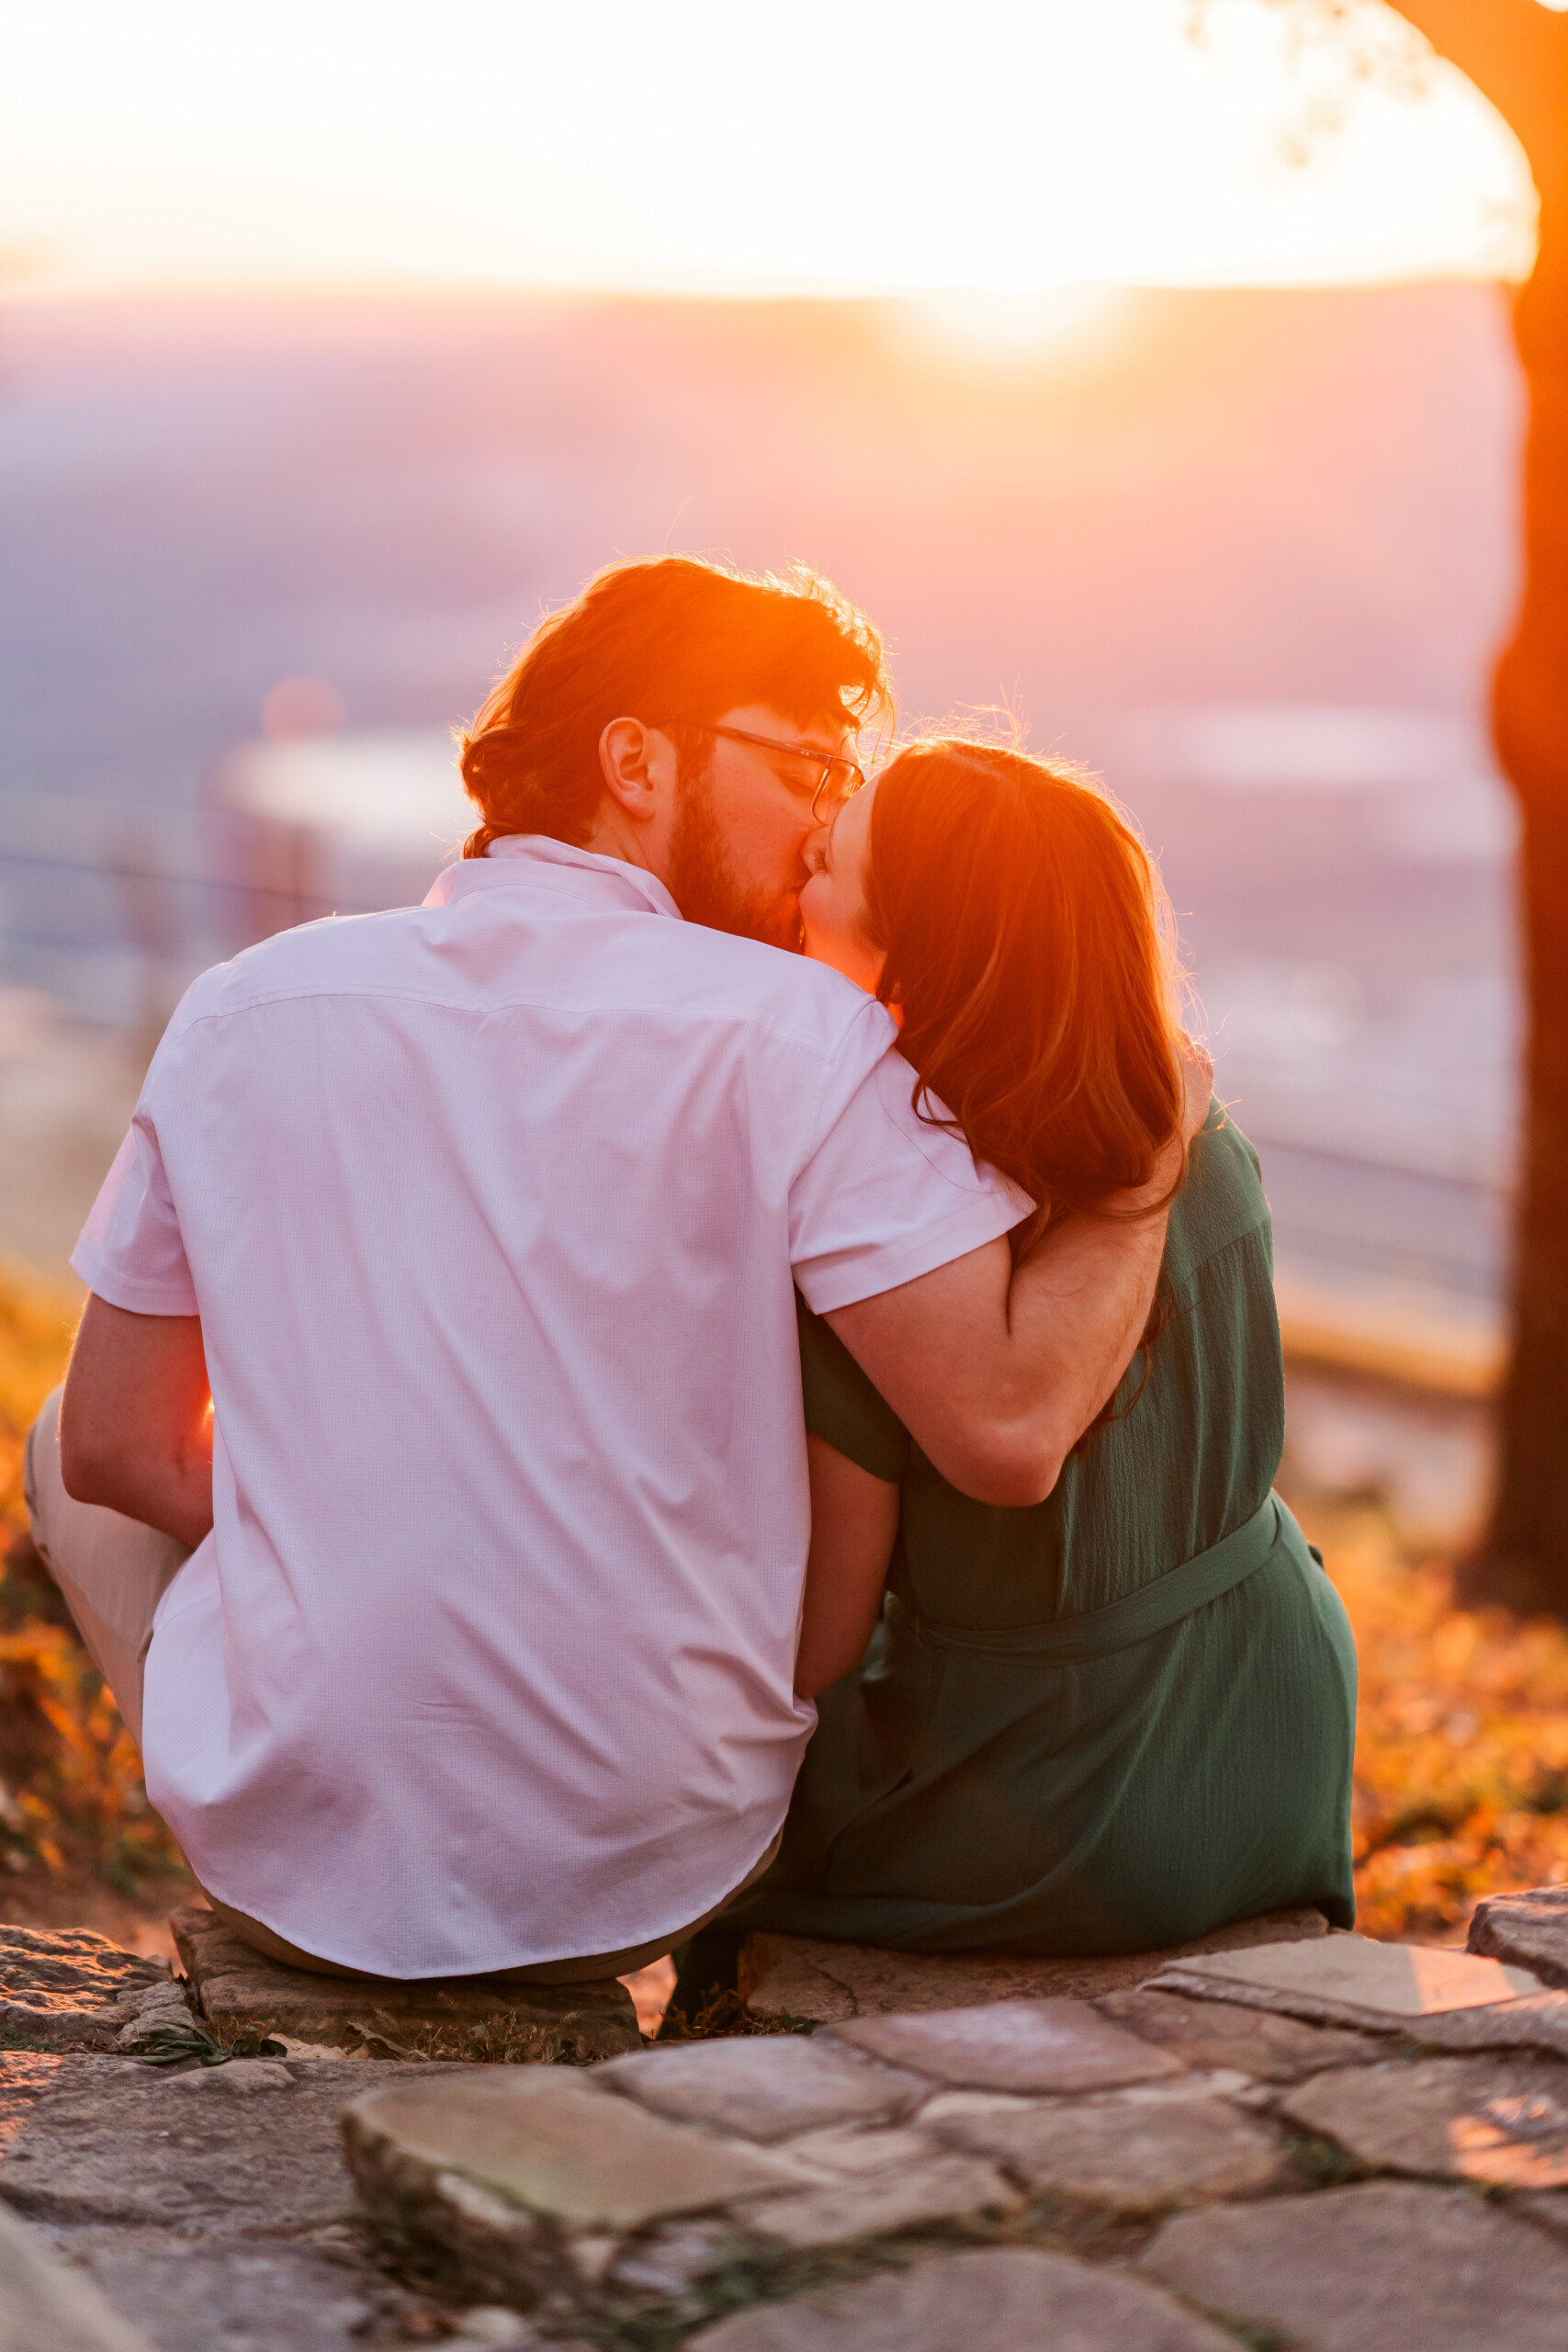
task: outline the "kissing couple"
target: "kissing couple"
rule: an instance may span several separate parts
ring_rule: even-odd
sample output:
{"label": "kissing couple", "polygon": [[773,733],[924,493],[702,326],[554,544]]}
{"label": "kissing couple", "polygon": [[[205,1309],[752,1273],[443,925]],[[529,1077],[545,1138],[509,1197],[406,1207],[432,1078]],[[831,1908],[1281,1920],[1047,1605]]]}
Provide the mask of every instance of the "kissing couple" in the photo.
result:
{"label": "kissing couple", "polygon": [[869,621],[814,574],[758,578],[673,557],[612,567],[543,623],[463,739],[462,775],[483,820],[420,907],[302,925],[202,975],[175,1012],[72,1263],[90,1292],[66,1380],[28,1439],[28,1492],[36,1540],[142,1753],[148,1789],[216,1910],[257,1950],[325,1973],[405,1980],[482,1973],[558,1984],[619,1976],[696,1937],[757,1927],[926,1951],[1089,1954],[1150,1950],[1286,1905],[1349,1925],[1354,1650],[1336,1593],[1271,1484],[1283,1443],[1282,1377],[1259,1165],[1180,1031],[1158,878],[1137,836],[1097,785],[1061,764],[951,735],[908,743],[866,781],[857,741],[892,710],[883,647]]}

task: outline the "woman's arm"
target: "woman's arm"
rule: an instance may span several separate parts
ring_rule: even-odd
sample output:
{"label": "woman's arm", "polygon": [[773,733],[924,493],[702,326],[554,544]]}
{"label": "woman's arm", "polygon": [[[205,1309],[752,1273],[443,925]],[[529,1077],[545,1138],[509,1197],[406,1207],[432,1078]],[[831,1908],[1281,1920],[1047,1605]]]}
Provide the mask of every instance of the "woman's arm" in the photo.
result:
{"label": "woman's arm", "polygon": [[797,1695],[812,1699],[859,1663],[875,1624],[898,1520],[898,1487],[871,1475],[808,1430],[812,1526],[795,1685]]}
{"label": "woman's arm", "polygon": [[1212,1068],[1205,1051],[1188,1044],[1187,1107],[1181,1136],[1162,1151],[1150,1184],[1107,1200],[1116,1217],[1072,1216],[1052,1226],[1015,1270],[1006,1241],[998,1240],[888,1292],[827,1312],[825,1317],[938,1470],[962,1493],[983,1502],[1021,1508],[1049,1496],[1073,1447],[1115,1389],[1136,1351],[1155,1297],[1169,1209],[1186,1144],[1208,1116]]}

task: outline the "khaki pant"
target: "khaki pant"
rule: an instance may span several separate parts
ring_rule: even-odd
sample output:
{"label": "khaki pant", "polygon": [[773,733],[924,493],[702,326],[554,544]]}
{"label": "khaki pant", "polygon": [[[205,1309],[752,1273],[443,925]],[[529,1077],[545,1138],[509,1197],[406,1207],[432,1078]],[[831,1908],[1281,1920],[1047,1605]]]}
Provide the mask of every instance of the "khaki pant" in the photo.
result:
{"label": "khaki pant", "polygon": [[[139,1749],[141,1746],[144,1672],[155,1609],[190,1552],[180,1541],[105,1508],[80,1503],[66,1494],[61,1472],[58,1425],[61,1390],[48,1397],[27,1440],[24,1490],[35,1545],[67,1602],[82,1639],[112,1694]],[[491,1973],[504,1981],[548,1984],[589,1982],[628,1974],[687,1940],[762,1873],[778,1852],[777,1838],[745,1880],[701,1917],[637,1947],[575,1959],[565,1959]],[[374,1982],[394,1982],[309,1955],[264,1925],[203,1890],[214,1911],[252,1947],[276,1960],[320,1973]]]}

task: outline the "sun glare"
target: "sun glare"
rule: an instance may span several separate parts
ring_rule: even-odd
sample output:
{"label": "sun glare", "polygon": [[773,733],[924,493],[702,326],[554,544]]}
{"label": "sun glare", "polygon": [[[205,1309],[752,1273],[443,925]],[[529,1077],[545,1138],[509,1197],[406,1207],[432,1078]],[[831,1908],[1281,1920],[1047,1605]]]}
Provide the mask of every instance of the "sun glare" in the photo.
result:
{"label": "sun glare", "polygon": [[[971,290],[1007,297],[1092,283],[1296,283],[1525,272],[1532,251],[1533,199],[1522,154],[1501,121],[1455,70],[1437,63],[1416,92],[1355,81],[1305,89],[1282,13],[1259,0],[1209,0],[1193,39],[1188,0],[977,0],[959,15],[931,0],[892,10],[881,0],[677,0],[655,12],[632,0],[451,0],[438,12],[407,0],[242,0],[218,10],[206,0],[56,0],[16,17],[0,96],[0,239],[15,284],[42,289],[431,283],[605,287],[722,293]],[[972,307],[960,332],[978,342],[1066,333],[1067,311],[1020,311],[1007,326]]]}

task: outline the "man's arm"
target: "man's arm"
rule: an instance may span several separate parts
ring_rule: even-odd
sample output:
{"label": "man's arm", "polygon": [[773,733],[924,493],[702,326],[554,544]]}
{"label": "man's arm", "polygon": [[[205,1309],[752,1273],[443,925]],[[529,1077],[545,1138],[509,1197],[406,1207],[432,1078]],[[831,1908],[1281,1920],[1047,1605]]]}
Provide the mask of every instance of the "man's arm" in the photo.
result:
{"label": "man's arm", "polygon": [[211,1529],[211,1401],[199,1317],[136,1314],[114,1306],[95,1294],[90,1295],[74,1344],[60,1410],[61,1472],[66,1490],[77,1501],[105,1506],[196,1547]]}
{"label": "man's arm", "polygon": [[794,1689],[800,1697],[813,1698],[861,1661],[875,1623],[897,1527],[899,1502],[898,1487],[862,1469],[814,1432],[807,1432],[812,1528]]}
{"label": "man's arm", "polygon": [[[1050,1494],[1072,1447],[1115,1389],[1135,1351],[1152,1305],[1164,1247],[1168,1207],[1153,1207],[1174,1181],[1179,1148],[1172,1143],[1143,1193],[1112,1196],[1116,1216],[1071,1218],[1051,1227],[1015,1272],[1006,1240],[999,1238],[910,1283],[826,1315],[828,1320],[939,1471],[959,1490],[982,1502],[1010,1506],[1035,1504]],[[1200,1047],[1189,1058],[1185,1141],[1207,1115],[1213,1069]]]}

